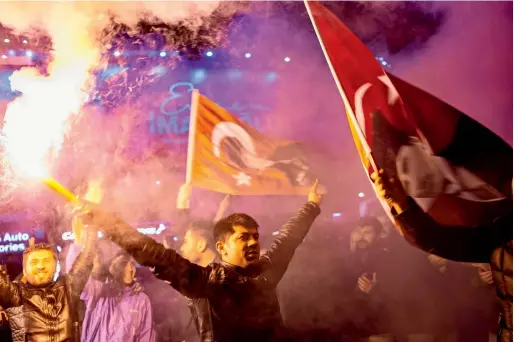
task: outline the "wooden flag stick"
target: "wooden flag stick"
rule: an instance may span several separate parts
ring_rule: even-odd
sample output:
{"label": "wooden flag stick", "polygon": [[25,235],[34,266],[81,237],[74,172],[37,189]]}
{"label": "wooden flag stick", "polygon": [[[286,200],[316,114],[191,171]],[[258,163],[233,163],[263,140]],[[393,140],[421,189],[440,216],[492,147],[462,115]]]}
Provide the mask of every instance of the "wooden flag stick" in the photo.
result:
{"label": "wooden flag stick", "polygon": [[358,123],[354,112],[349,101],[339,80],[336,72],[333,66],[320,34],[310,7],[309,0],[304,0],[305,5],[310,19],[317,36],[319,42],[332,75],[335,82],[338,90],[343,100],[345,107],[346,111],[348,111],[350,115],[349,116],[363,146],[365,150],[367,158],[375,172],[378,172],[378,169],[372,157],[371,153],[371,149],[367,142],[365,137]]}
{"label": "wooden flag stick", "polygon": [[193,170],[194,157],[195,153],[195,139],[197,124],[197,117],[199,98],[200,93],[197,89],[193,89],[190,110],[190,120],[189,127],[188,146],[187,158],[186,179],[186,184],[191,184],[192,180]]}

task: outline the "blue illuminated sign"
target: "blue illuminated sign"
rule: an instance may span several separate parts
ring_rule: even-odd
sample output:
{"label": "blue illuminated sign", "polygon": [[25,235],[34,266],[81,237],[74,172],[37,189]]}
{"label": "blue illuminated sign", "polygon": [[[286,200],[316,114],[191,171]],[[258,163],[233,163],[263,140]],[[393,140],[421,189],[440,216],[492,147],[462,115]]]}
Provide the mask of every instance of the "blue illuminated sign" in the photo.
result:
{"label": "blue illuminated sign", "polygon": [[[149,111],[148,120],[148,126],[150,134],[162,137],[163,141],[167,143],[180,143],[187,142],[187,135],[189,131],[189,121],[191,94],[195,87],[192,82],[177,82],[169,87],[169,95],[160,103],[159,112],[153,110]],[[271,108],[263,105],[251,103],[244,104],[236,101],[231,103],[225,103],[217,102],[217,104],[223,107],[253,127],[259,129],[259,113],[268,112]]]}

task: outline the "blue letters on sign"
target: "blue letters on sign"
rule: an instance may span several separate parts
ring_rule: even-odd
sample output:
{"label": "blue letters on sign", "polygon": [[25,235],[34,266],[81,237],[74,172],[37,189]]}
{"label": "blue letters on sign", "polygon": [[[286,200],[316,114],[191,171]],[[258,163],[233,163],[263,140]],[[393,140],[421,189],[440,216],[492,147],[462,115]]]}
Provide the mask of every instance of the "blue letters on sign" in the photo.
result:
{"label": "blue letters on sign", "polygon": [[179,114],[190,109],[190,94],[194,89],[193,83],[187,82],[179,82],[172,85],[169,89],[170,96],[162,102],[160,107],[161,113],[170,116]]}
{"label": "blue letters on sign", "polygon": [[[159,113],[152,111],[149,112],[149,131],[151,135],[162,136],[164,142],[169,143],[181,143],[187,141],[187,134],[189,130],[189,117],[191,94],[195,87],[191,82],[179,82],[172,84],[169,88],[169,96],[160,103]],[[258,129],[259,125],[258,117],[257,113],[269,111],[269,107],[257,104],[241,104],[237,101],[230,104],[223,104],[218,102],[218,104],[237,116],[242,120],[254,127]]]}

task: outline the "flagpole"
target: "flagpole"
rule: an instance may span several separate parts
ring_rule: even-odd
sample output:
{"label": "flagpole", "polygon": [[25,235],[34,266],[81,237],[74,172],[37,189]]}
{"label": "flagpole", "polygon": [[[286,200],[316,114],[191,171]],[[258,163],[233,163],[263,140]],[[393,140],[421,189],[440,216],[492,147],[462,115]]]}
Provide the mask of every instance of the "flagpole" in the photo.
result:
{"label": "flagpole", "polygon": [[195,139],[197,124],[197,117],[199,98],[199,93],[198,89],[193,89],[190,110],[190,118],[189,127],[188,146],[187,163],[186,174],[186,184],[191,184],[192,180],[193,170],[193,164],[195,149]]}
{"label": "flagpole", "polygon": [[371,155],[371,149],[368,144],[364,135],[357,121],[355,114],[338,78],[320,34],[314,18],[309,4],[309,0],[304,0],[305,6],[319,42],[330,70],[339,92],[343,100],[346,110],[350,112],[349,118],[350,117],[361,142],[365,150],[367,158],[375,172],[378,172],[378,169]]}

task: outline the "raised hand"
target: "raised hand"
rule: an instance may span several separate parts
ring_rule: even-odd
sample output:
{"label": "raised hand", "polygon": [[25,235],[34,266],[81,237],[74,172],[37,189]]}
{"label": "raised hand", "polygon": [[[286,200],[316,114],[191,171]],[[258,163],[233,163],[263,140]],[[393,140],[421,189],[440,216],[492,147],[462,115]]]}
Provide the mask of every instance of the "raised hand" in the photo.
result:
{"label": "raised hand", "polygon": [[310,191],[308,195],[308,202],[310,202],[320,205],[321,201],[322,201],[323,195],[319,189],[318,188],[319,184],[319,180],[317,178],[316,180]]}
{"label": "raised hand", "polygon": [[359,290],[363,292],[364,293],[369,294],[377,283],[376,273],[373,273],[372,278],[373,279],[368,278],[366,273],[365,273],[359,277],[357,282]]}
{"label": "raised hand", "polygon": [[178,192],[176,205],[177,209],[188,209],[189,207],[189,201],[192,195],[192,185],[187,183],[185,183],[179,188],[179,192]]}
{"label": "raised hand", "polygon": [[219,207],[214,219],[214,222],[216,222],[225,216],[225,214],[227,211],[230,205],[231,201],[231,195],[229,194],[227,194],[220,203]]}
{"label": "raised hand", "polygon": [[227,195],[226,195],[220,203],[220,210],[226,211],[230,205],[231,199],[231,195],[229,194]]}
{"label": "raised hand", "polygon": [[100,203],[102,200],[104,196],[104,191],[102,187],[102,183],[101,180],[91,180],[88,184],[88,188],[87,192],[84,197],[84,199],[90,202],[95,203]]}
{"label": "raised hand", "polygon": [[374,182],[375,189],[378,196],[387,201],[390,207],[394,207],[398,214],[407,209],[408,203],[407,201],[408,197],[398,179],[393,178],[385,179],[385,175],[382,169],[377,172],[374,172],[371,176],[371,178]]}
{"label": "raised hand", "polygon": [[479,276],[482,282],[489,285],[492,285],[494,281],[492,271],[490,270],[479,269],[478,274],[479,272]]}

